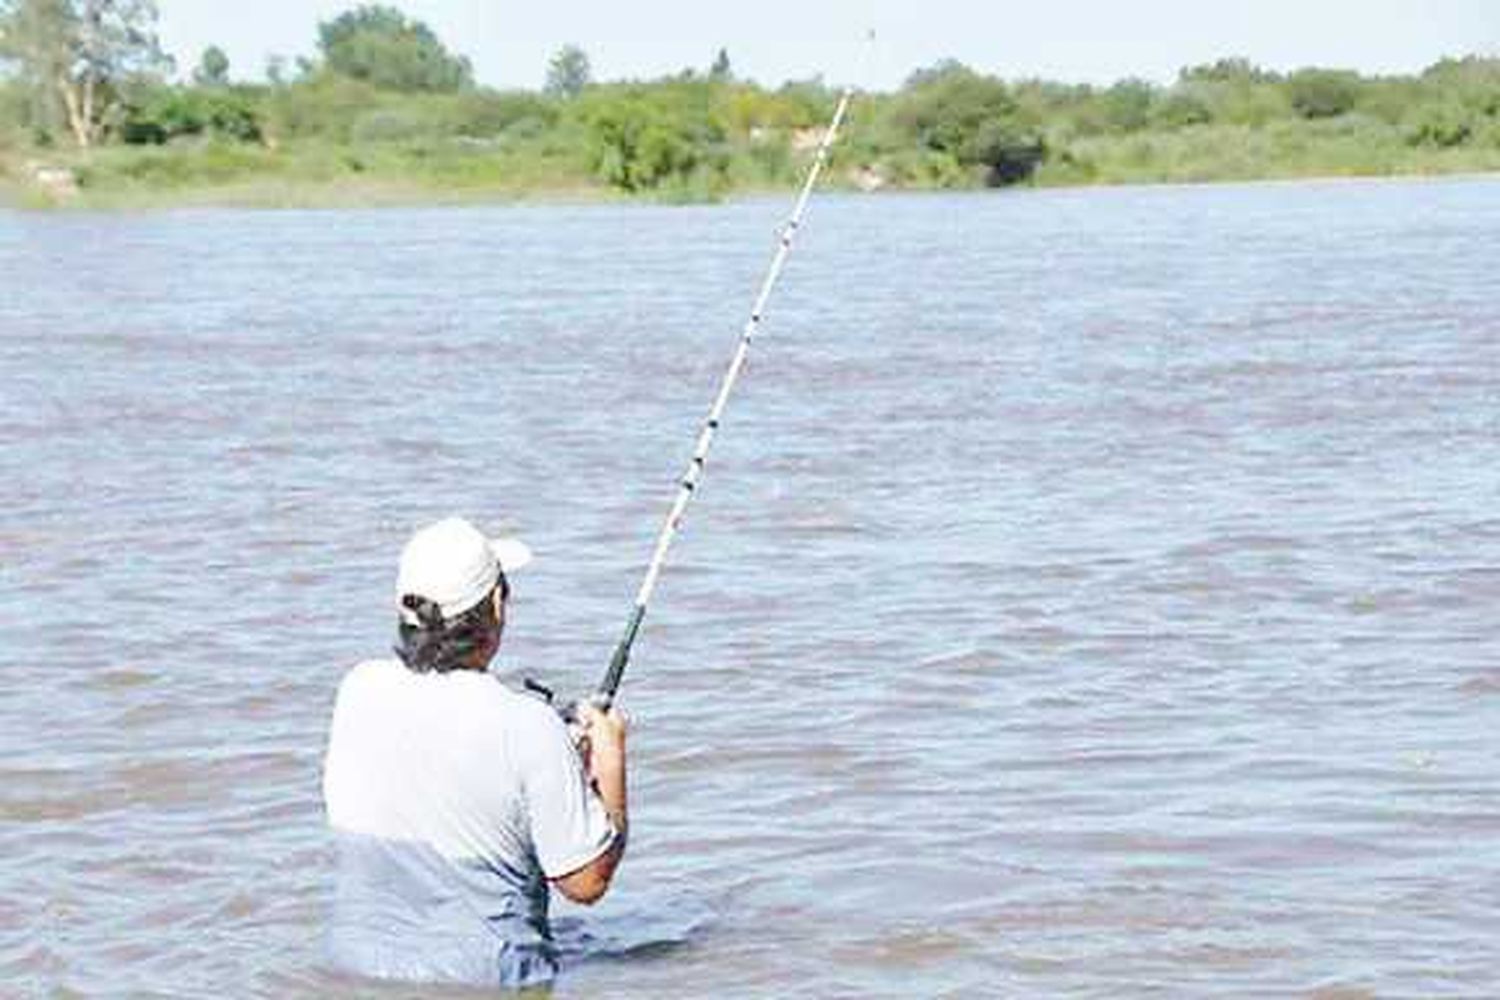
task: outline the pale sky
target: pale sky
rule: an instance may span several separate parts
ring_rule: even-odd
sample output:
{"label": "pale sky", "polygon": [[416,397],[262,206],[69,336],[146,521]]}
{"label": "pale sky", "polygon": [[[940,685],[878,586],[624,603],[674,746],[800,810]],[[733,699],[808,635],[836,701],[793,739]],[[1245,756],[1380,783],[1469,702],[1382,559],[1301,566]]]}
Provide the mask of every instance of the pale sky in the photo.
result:
{"label": "pale sky", "polygon": [[[1170,83],[1179,67],[1239,54],[1271,69],[1286,70],[1311,65],[1357,69],[1365,73],[1413,73],[1446,55],[1500,55],[1500,0],[1028,0],[1021,2],[973,0],[645,0],[582,2],[571,0],[385,0],[431,27],[450,50],[469,56],[480,84],[538,89],[550,55],[566,43],[584,48],[598,80],[653,77],[691,67],[706,69],[719,47],[727,48],[735,73],[769,85],[822,74],[828,82],[877,89],[896,88],[910,71],[949,56],[1007,79],[1038,76],[1066,82],[1108,83],[1129,76]],[[184,75],[196,64],[203,48],[216,43],[228,53],[235,79],[262,79],[268,55],[312,55],[317,24],[357,5],[358,0],[159,0],[161,39]],[[863,40],[871,28],[877,35],[873,47]]]}

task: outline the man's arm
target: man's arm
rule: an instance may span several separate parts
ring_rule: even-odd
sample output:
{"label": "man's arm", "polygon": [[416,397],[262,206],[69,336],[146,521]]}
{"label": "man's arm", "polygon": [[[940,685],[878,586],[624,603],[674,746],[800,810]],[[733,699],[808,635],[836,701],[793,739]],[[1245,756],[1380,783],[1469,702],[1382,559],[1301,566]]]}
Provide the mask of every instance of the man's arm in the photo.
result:
{"label": "man's arm", "polygon": [[626,784],[626,724],[621,714],[612,708],[607,714],[584,702],[578,709],[588,747],[586,758],[591,783],[603,804],[616,835],[609,849],[581,867],[551,881],[569,900],[586,905],[594,903],[606,893],[624,851],[628,834],[628,818]]}

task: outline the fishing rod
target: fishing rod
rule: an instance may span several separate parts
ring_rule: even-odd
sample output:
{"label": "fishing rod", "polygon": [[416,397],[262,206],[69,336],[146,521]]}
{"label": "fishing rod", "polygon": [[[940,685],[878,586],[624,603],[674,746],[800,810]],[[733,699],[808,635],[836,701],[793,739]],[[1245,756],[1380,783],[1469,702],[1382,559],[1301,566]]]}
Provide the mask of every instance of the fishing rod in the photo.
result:
{"label": "fishing rod", "polygon": [[590,700],[599,710],[607,710],[615,698],[650,600],[663,567],[668,549],[680,529],[683,515],[703,475],[706,459],[730,395],[745,363],[751,342],[763,318],[766,305],[787,259],[813,189],[822,170],[853,96],[853,85],[843,90],[831,121],[823,135],[790,216],[780,231],[776,250],[738,342],[737,348],[698,436],[691,460],[681,480],[673,503],[658,536],[645,576],[637,593],[625,628],[599,686]]}

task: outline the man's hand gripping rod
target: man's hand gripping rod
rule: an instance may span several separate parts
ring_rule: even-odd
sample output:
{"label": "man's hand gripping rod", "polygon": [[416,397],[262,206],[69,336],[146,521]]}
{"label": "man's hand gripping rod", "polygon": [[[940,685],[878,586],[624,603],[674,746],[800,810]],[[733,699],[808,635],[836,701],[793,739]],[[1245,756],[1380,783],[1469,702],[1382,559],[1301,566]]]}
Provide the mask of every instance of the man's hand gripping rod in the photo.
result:
{"label": "man's hand gripping rod", "polygon": [[608,710],[620,686],[630,654],[670,546],[680,528],[684,512],[702,477],[707,456],[729,397],[745,363],[751,342],[763,317],[765,307],[791,249],[812,191],[822,170],[853,95],[852,85],[842,92],[833,117],[820,143],[790,217],[780,232],[778,245],[747,322],[744,327],[734,356],[722,380],[717,396],[698,436],[693,455],[656,542],[655,548],[626,626],[601,682],[589,700],[601,710]]}

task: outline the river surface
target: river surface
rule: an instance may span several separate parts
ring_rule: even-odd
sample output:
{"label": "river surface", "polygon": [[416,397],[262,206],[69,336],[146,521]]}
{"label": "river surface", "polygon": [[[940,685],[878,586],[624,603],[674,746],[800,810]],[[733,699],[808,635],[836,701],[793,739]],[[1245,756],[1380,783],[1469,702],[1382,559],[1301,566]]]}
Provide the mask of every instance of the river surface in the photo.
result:
{"label": "river surface", "polygon": [[[557,907],[561,935],[587,956],[558,983],[558,996],[1135,996],[1488,997],[1500,989],[1500,180],[1472,180],[816,198],[649,614],[623,693],[632,729],[633,842],[613,893],[597,908]],[[601,673],[788,206],[781,198],[703,207],[593,206],[0,216],[0,996],[446,996],[446,992],[361,988],[323,971],[318,946],[331,869],[318,786],[331,699],[347,666],[390,648],[395,556],[413,528],[452,511],[528,538],[539,558],[520,578],[500,670],[581,694]]]}

